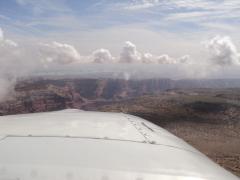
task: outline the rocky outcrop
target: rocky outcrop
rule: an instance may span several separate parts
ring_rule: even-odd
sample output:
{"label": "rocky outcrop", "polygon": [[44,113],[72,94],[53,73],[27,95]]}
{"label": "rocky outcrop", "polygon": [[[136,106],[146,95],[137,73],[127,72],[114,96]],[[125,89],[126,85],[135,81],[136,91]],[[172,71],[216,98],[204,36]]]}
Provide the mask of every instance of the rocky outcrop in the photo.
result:
{"label": "rocky outcrop", "polygon": [[22,113],[47,111],[58,110],[68,108],[84,108],[89,105],[92,106],[95,104],[101,105],[102,103],[125,100],[147,94],[154,94],[171,89],[202,88],[217,88],[240,87],[240,80],[179,80],[179,81],[167,79],[151,79],[137,80],[109,79],[31,79],[29,80],[21,81],[16,85],[15,90],[16,94],[9,100],[0,104],[0,115]]}
{"label": "rocky outcrop", "polygon": [[171,80],[166,79],[138,80],[132,80],[128,81],[120,79],[62,79],[58,80],[44,79],[39,80],[33,80],[23,81],[18,83],[15,88],[16,93],[14,98],[5,102],[0,104],[0,115],[9,114],[35,112],[49,111],[62,109],[69,108],[80,108],[84,107],[88,104],[98,103],[100,102],[117,101],[127,99],[146,94],[151,94],[156,93],[160,91],[168,89],[172,87]]}

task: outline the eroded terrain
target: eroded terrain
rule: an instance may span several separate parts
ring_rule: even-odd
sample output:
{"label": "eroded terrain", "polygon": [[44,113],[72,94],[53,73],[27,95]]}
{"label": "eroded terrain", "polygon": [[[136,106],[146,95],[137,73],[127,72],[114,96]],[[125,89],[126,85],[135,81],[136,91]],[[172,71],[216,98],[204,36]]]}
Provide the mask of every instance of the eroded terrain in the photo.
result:
{"label": "eroded terrain", "polygon": [[[0,115],[39,112],[58,110],[68,108],[76,108],[85,110],[123,112],[139,116],[163,127],[180,137],[195,147],[225,168],[240,176],[240,88],[229,88],[223,87],[219,88],[218,84],[204,84],[205,88],[201,88],[191,83],[175,82],[166,79],[158,80],[128,81],[124,80],[92,79],[66,79],[62,80],[47,80],[27,81],[19,83],[16,87],[13,95],[5,101],[0,103]],[[198,85],[203,87],[203,84]]]}
{"label": "eroded terrain", "polygon": [[102,106],[97,110],[104,111],[124,112],[139,116],[149,120],[165,128],[179,137],[183,139],[208,156],[217,163],[239,176],[240,176],[240,105],[238,104],[239,92],[238,90],[212,90],[209,94],[209,90],[171,91],[152,96],[143,96],[130,101],[128,101]]}

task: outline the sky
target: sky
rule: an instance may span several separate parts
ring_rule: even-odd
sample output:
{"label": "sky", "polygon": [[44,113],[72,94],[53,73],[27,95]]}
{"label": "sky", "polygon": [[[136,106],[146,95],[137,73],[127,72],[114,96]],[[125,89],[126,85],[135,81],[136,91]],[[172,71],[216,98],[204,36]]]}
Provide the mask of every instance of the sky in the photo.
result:
{"label": "sky", "polygon": [[140,51],[146,51],[155,54],[169,54],[173,56],[180,56],[183,54],[189,54],[199,56],[198,50],[202,42],[217,35],[230,36],[239,47],[240,36],[238,32],[240,25],[240,1],[236,0],[143,0],[77,0],[0,0],[0,26],[8,36],[18,40],[25,40],[58,41],[74,45],[79,50],[81,54],[86,55],[99,48],[103,48],[110,49],[114,55],[118,55],[125,41],[129,41],[135,44]]}
{"label": "sky", "polygon": [[139,69],[154,73],[161,77],[179,78],[240,78],[240,72],[240,0],[120,0],[14,0],[0,0],[0,84],[6,84],[12,87],[8,82],[15,83],[17,77],[30,75],[37,72],[52,73],[59,71],[84,71],[86,66],[92,65],[92,71],[102,71],[106,72],[113,71],[127,71],[128,77]]}

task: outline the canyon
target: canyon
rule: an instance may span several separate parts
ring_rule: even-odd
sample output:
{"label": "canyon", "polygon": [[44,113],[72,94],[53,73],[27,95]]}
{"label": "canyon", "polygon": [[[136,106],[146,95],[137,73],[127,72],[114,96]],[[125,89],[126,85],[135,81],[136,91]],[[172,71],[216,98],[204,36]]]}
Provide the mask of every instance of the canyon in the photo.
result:
{"label": "canyon", "polygon": [[70,108],[95,111],[112,112],[122,112],[138,116],[148,120],[166,129],[172,133],[180,137],[215,161],[223,167],[240,176],[240,80],[236,79],[230,79],[226,80],[220,79],[216,80],[182,80],[160,79],[134,79],[128,80],[120,79],[100,78],[96,79],[92,78],[34,78],[18,81],[15,87],[15,91],[9,96],[7,100],[0,103],[0,115],[6,115],[28,113],[52,111]]}

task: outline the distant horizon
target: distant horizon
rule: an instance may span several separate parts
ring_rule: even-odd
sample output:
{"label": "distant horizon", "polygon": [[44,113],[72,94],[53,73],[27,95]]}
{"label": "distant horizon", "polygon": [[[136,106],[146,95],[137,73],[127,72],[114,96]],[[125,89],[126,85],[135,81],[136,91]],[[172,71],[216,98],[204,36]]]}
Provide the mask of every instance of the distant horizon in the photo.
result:
{"label": "distant horizon", "polygon": [[[126,64],[123,63],[119,64],[76,64],[65,66],[50,66],[45,69],[40,69],[29,75],[30,76],[44,76],[48,75],[55,76],[77,76],[92,77],[92,76],[97,77],[99,74],[99,77],[105,76],[104,77],[108,76],[114,78],[121,76],[127,78],[147,79],[148,78],[158,78],[181,79],[236,79],[240,78],[240,76],[235,75],[240,71],[240,67],[216,67],[216,69],[206,68],[201,66],[197,67],[193,65],[188,65],[160,64],[162,65],[154,64]],[[51,71],[48,70],[51,69]]]}
{"label": "distant horizon", "polygon": [[114,77],[122,76],[126,79],[161,77],[174,79],[197,78],[240,78],[240,37],[239,33],[240,25],[240,0],[223,1],[219,0],[126,0],[119,1],[113,0],[94,0],[88,1],[66,0],[0,0],[0,97],[4,97],[14,86],[17,78],[32,76],[37,74],[66,75],[72,74],[93,75],[98,74],[104,76],[108,74]]}

